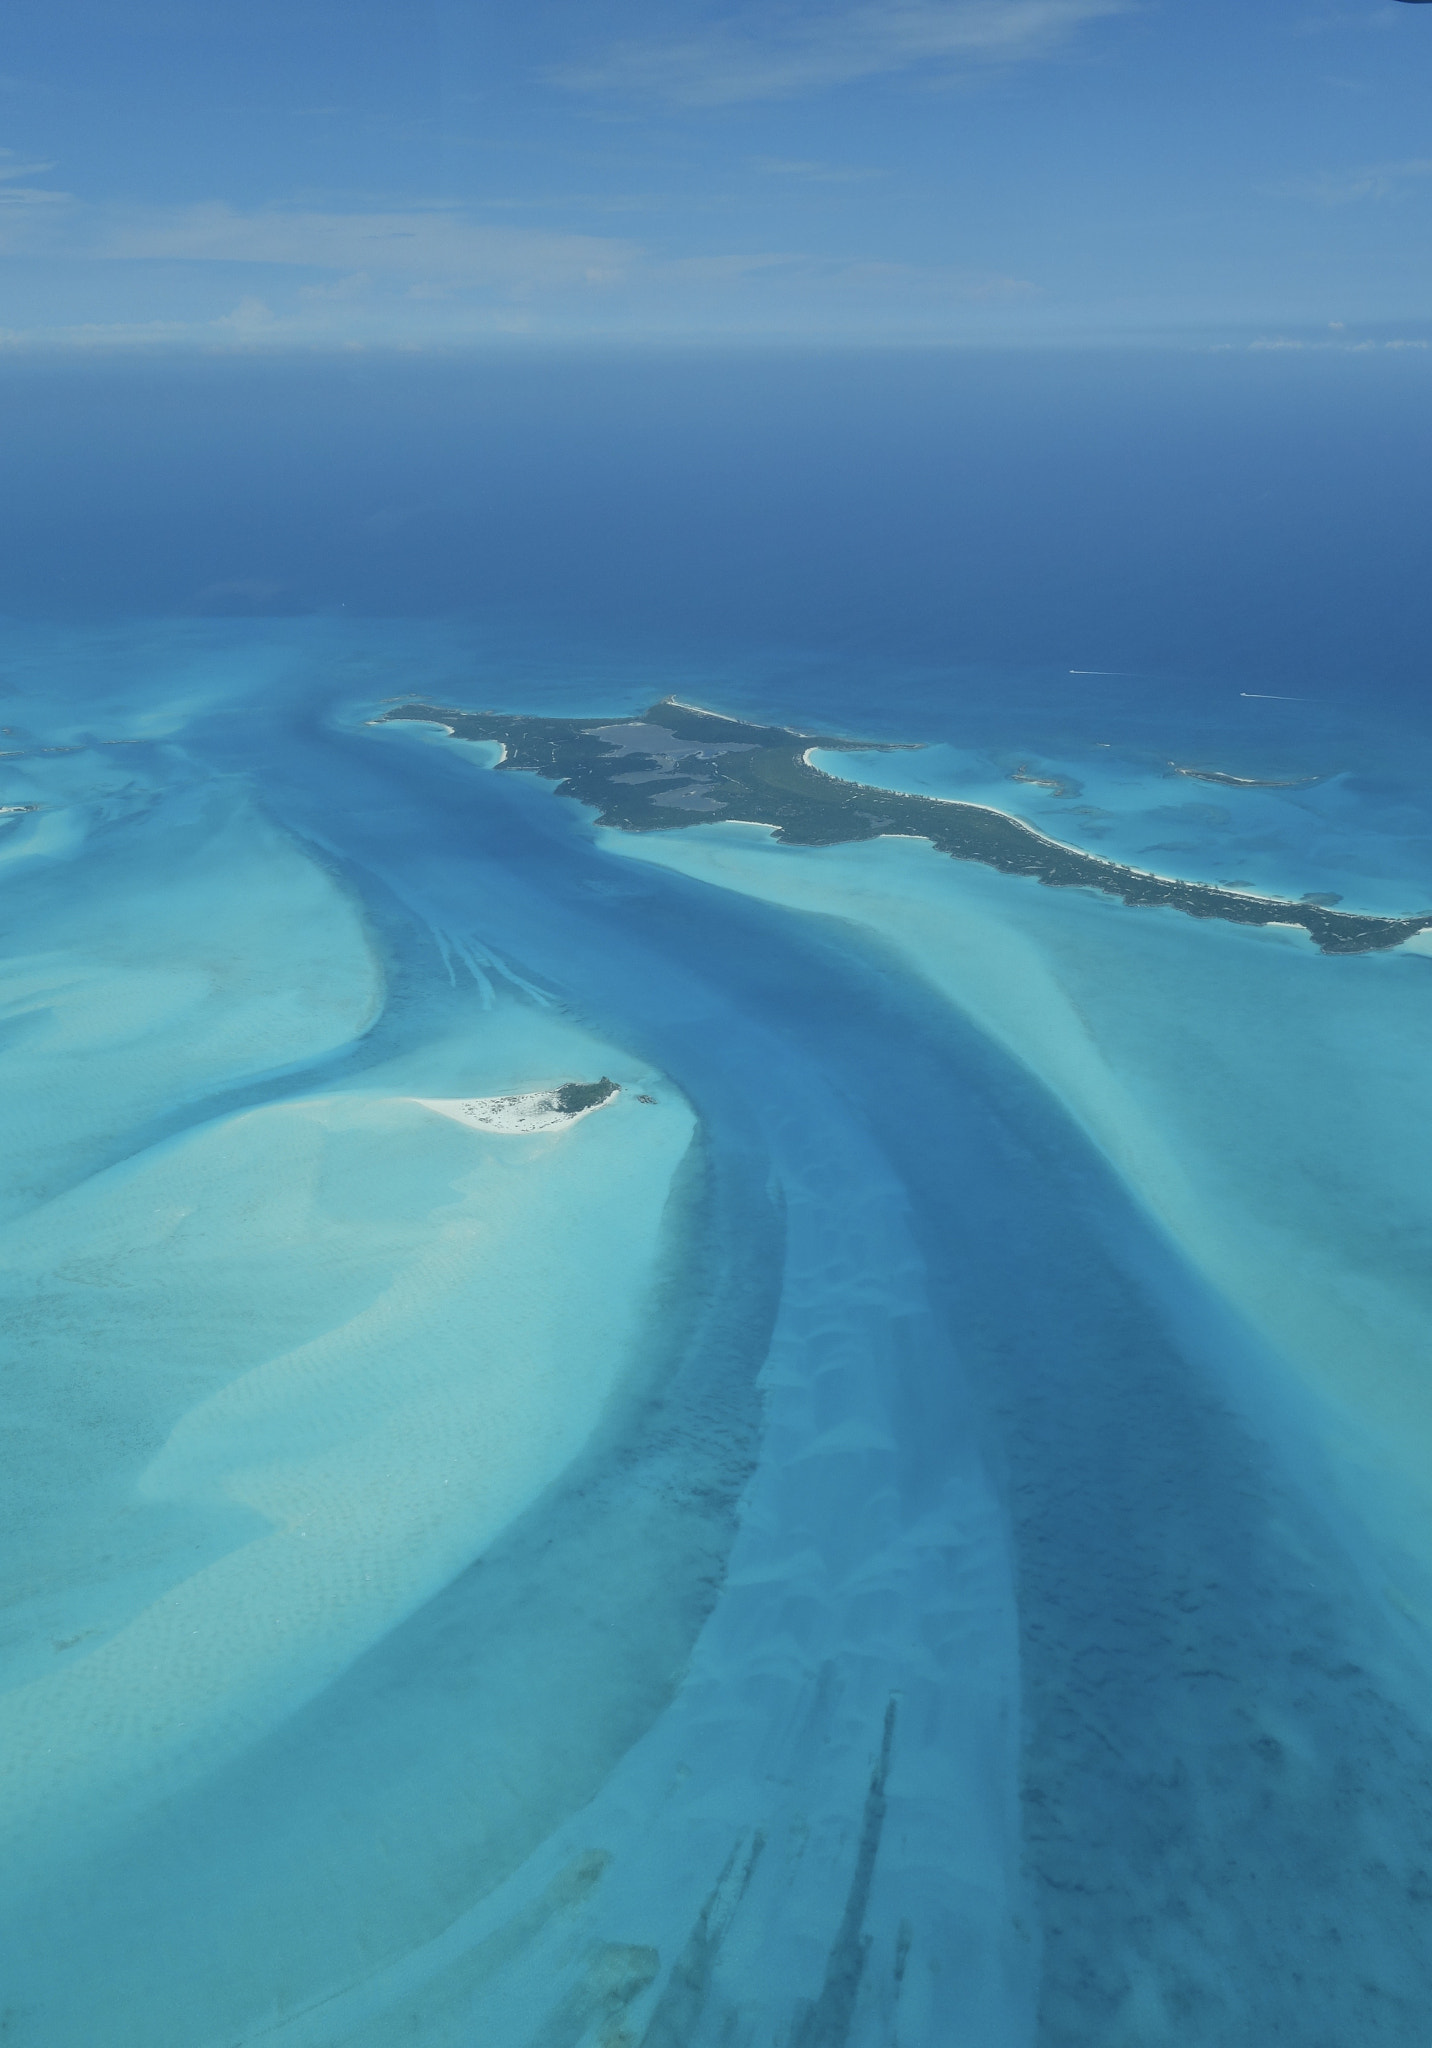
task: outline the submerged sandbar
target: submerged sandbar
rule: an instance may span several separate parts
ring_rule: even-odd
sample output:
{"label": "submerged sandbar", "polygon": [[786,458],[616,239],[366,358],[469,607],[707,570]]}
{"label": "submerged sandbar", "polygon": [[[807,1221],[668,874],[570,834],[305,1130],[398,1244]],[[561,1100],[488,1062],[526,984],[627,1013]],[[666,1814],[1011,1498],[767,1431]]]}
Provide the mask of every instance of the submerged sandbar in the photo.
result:
{"label": "submerged sandbar", "polygon": [[[894,836],[924,837],[942,852],[1057,887],[1089,887],[1129,904],[1170,907],[1195,917],[1259,926],[1300,926],[1328,954],[1388,950],[1432,926],[1432,914],[1401,918],[1367,915],[1154,874],[1094,856],[1050,838],[1009,813],[970,802],[888,791],[826,774],[808,761],[808,751],[886,751],[890,745],[754,724],[701,710],[668,696],[640,717],[604,721],[546,718],[407,703],[385,712],[372,723],[408,720],[443,724],[456,738],[498,741],[506,750],[497,772],[528,771],[558,782],[558,791],[596,808],[600,823],[628,831],[668,830],[724,818],[771,826],[784,843],[817,847]],[[1209,771],[1201,779],[1230,779]]]}

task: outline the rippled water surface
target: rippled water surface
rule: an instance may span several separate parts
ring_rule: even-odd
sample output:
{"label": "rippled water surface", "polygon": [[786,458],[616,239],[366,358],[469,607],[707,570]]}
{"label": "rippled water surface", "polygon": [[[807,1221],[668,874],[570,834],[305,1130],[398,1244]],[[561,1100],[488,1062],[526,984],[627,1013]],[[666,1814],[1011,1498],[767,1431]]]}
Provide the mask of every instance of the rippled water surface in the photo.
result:
{"label": "rippled water surface", "polygon": [[[734,822],[629,836],[436,729],[370,723],[394,696],[611,719],[661,695],[927,750],[837,759],[842,772],[1006,806],[1052,834],[1160,871],[1402,912],[1432,903],[1416,593],[1390,623],[1387,557],[1315,522],[1218,525],[1207,432],[1293,506],[1385,445],[1352,430],[1421,397],[1411,382],[1335,390],[1346,441],[1297,433],[1329,393],[1211,386],[1207,364],[1096,385],[1088,368],[980,371],[967,402],[769,365],[743,394],[701,367],[594,389],[508,380],[441,436],[420,379],[340,393],[243,377],[201,452],[202,377],[151,402],[142,470],[128,383],[6,389],[34,490],[3,646],[0,1286],[7,1340],[0,1750],[5,2037],[32,2048],[389,2048],[1116,2048],[1422,2048],[1432,2007],[1432,1383],[1428,1362],[1432,955],[1321,956],[1300,930],[1210,924],[953,863],[913,840],[796,850]],[[563,1132],[494,1136],[422,1106],[607,1075],[621,1094]],[[106,553],[40,461],[80,415],[107,456],[97,496],[136,494]],[[1085,444],[1126,434],[1078,575],[1050,538]],[[1147,525],[1132,405],[1186,487]],[[983,596],[941,545],[981,531]],[[1189,534],[1217,601],[1189,596]],[[943,485],[923,433],[964,466]]]}

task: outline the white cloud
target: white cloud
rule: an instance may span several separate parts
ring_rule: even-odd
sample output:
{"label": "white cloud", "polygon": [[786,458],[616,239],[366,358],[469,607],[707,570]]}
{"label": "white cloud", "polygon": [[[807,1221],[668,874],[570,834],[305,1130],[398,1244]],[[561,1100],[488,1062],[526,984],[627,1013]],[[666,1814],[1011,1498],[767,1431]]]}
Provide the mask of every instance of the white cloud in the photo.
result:
{"label": "white cloud", "polygon": [[[1245,345],[1251,352],[1308,352],[1371,353],[1380,350],[1427,350],[1430,344],[1425,338],[1396,337],[1380,341],[1369,338],[1354,341],[1313,339],[1275,335],[1256,337]],[[1328,323],[1333,329],[1340,329],[1343,323]]]}
{"label": "white cloud", "polygon": [[16,213],[26,209],[54,206],[67,203],[71,195],[56,191],[33,187],[0,184],[0,207]]}
{"label": "white cloud", "polygon": [[0,346],[12,353],[48,353],[56,350],[191,347],[205,338],[203,328],[194,322],[174,320],[145,321],[95,321],[56,326],[11,327],[0,331]]}
{"label": "white cloud", "polygon": [[1345,29],[1383,31],[1399,27],[1404,19],[1400,6],[1389,4],[1355,9],[1325,8],[1320,14],[1308,16],[1292,25],[1292,32],[1297,35],[1311,36]]}
{"label": "white cloud", "polygon": [[359,213],[267,209],[247,212],[214,203],[91,215],[86,253],[111,261],[170,261],[274,265],[389,278],[441,289],[486,289],[522,293],[554,286],[608,281],[628,266],[637,254],[634,244],[611,238],[478,224],[454,209],[412,209]]}
{"label": "white cloud", "polygon": [[923,265],[868,259],[824,259],[801,256],[779,259],[787,282],[799,295],[834,294],[863,301],[874,310],[886,305],[898,307],[902,314],[934,304],[979,303],[993,301],[1024,301],[1041,295],[1041,289],[1031,281],[1003,274],[969,270],[949,265]]}
{"label": "white cloud", "polygon": [[697,106],[785,98],[921,67],[1028,60],[1049,56],[1087,22],[1129,12],[1135,0],[878,0],[870,4],[765,19],[760,32],[730,18],[704,34],[679,40],[624,42],[595,64],[570,66],[550,74],[554,82],[574,91],[633,93]]}
{"label": "white cloud", "polygon": [[0,257],[49,252],[62,235],[73,206],[71,195],[61,192],[0,181]]}
{"label": "white cloud", "polygon": [[[44,316],[0,336],[6,347],[194,346],[217,349],[463,345],[495,337],[782,334],[940,336],[1040,296],[1029,281],[994,271],[872,261],[858,250],[836,255],[754,248],[684,254],[610,237],[493,225],[452,206],[407,207],[348,213],[292,208],[239,209],[219,202],[173,207],[28,206],[23,232],[7,233],[6,186],[0,184],[0,245],[86,266],[88,321],[58,328]],[[819,175],[823,165],[780,160],[771,175]]]}
{"label": "white cloud", "polygon": [[26,162],[16,160],[14,151],[0,147],[0,181],[6,181],[43,174],[55,168],[54,161],[38,161]]}
{"label": "white cloud", "polygon": [[1395,197],[1432,176],[1432,158],[1418,158],[1362,166],[1352,170],[1287,181],[1276,188],[1278,196],[1308,199],[1327,205],[1340,205]]}
{"label": "white cloud", "polygon": [[267,333],[273,326],[275,316],[266,302],[252,295],[246,295],[229,314],[217,317],[211,324],[216,330],[227,331],[239,337],[251,337]]}
{"label": "white cloud", "polygon": [[750,159],[750,168],[759,174],[803,183],[842,184],[864,182],[885,177],[888,173],[882,169],[834,165],[820,160],[792,159],[763,156]]}

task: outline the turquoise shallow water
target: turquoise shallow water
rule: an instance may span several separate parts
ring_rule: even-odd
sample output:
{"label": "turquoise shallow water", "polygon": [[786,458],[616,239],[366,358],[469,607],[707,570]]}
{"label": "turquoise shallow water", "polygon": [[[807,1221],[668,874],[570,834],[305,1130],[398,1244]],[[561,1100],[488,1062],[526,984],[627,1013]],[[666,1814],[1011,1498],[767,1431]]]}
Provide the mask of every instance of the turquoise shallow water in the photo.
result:
{"label": "turquoise shallow water", "polygon": [[[5,936],[9,1139],[0,1268],[10,1330],[3,1797],[14,2038],[123,2044],[650,2043],[1417,2041],[1426,2007],[1429,1561],[1424,1047],[1432,960],[1417,951],[1326,960],[1296,933],[1206,925],[955,865],[914,841],[807,852],[738,825],[627,838],[436,731],[369,727],[391,665],[449,682],[450,646],[428,629],[174,627],[50,644],[64,692],[15,708]],[[418,1103],[607,1073],[622,1083],[616,1103],[556,1137],[481,1137]]]}
{"label": "turquoise shallow water", "polygon": [[[19,489],[1,506],[0,830],[0,1280],[5,1349],[0,1634],[0,1874],[6,2038],[31,2048],[469,2048],[1424,2048],[1432,2002],[1427,1063],[1432,954],[1322,957],[1296,931],[1218,926],[961,867],[912,842],[800,851],[736,825],[631,839],[438,732],[367,724],[396,695],[605,719],[663,695],[923,750],[838,760],[873,779],[996,803],[1112,858],[1384,911],[1428,905],[1431,820],[1416,364],[1327,366],[1135,363],[621,368],[220,371],[0,380]],[[610,1075],[621,1096],[556,1138],[481,1136],[421,1104]],[[1304,787],[1257,791],[1173,776],[1171,763]]]}
{"label": "turquoise shallow water", "polygon": [[[1414,915],[1425,909],[1429,845],[1424,821],[1402,810],[1371,803],[1348,774],[1289,771],[1302,752],[1265,736],[1250,752],[1233,733],[1213,745],[1200,733],[1192,764],[1154,761],[1107,741],[1067,745],[1056,754],[1003,748],[995,755],[943,744],[901,752],[811,750],[812,763],[827,773],[883,788],[986,805],[1012,813],[1052,838],[1110,860],[1150,872],[1292,898],[1314,893],[1376,915]],[[1208,781],[1208,771],[1237,781]]]}

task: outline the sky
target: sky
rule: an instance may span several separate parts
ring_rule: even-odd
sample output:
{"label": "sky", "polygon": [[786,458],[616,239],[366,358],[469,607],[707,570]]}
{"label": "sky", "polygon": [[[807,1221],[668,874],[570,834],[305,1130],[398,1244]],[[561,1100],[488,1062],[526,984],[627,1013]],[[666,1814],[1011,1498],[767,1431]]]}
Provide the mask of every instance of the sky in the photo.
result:
{"label": "sky", "polygon": [[1222,347],[1425,348],[1432,324],[1432,9],[1382,0],[778,0],[710,6],[694,0],[454,0],[9,0],[0,51],[0,345],[24,353],[112,347],[459,349],[496,342],[1088,343],[1174,338]]}

